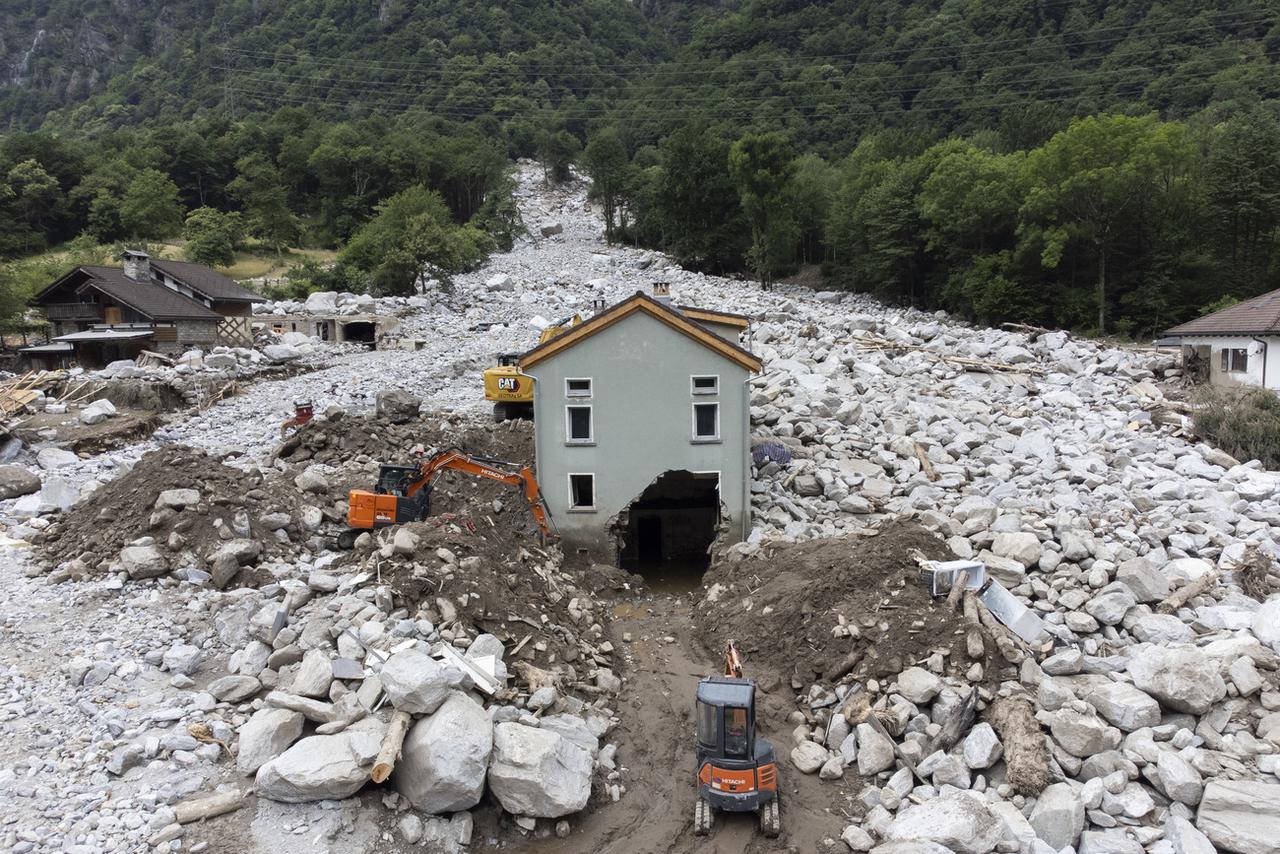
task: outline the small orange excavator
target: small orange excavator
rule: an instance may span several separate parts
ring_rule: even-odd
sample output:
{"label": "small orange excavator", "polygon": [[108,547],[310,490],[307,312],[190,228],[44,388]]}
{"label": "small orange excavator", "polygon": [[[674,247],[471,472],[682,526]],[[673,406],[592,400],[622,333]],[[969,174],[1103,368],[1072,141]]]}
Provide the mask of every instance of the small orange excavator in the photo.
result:
{"label": "small orange excavator", "polygon": [[430,515],[430,502],[435,480],[443,471],[451,470],[491,479],[521,488],[544,540],[553,536],[546,507],[533,472],[529,467],[501,460],[469,455],[455,448],[434,454],[417,465],[381,465],[375,491],[351,490],[349,494],[348,529],[338,536],[338,546],[344,549],[352,548],[357,537],[365,531],[424,519]]}
{"label": "small orange excavator", "polygon": [[744,677],[741,661],[735,642],[731,640],[725,646],[723,674],[702,679],[697,688],[697,798],[694,822],[694,834],[701,836],[711,832],[715,810],[730,812],[758,812],[761,833],[770,838],[778,837],[781,827],[776,761],[771,743],[756,737],[755,682]]}

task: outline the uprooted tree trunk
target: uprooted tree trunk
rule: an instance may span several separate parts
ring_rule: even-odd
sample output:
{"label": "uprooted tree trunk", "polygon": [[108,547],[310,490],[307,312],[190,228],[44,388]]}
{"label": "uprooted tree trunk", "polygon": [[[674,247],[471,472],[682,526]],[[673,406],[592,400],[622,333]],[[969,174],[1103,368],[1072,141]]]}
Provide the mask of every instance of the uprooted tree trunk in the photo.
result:
{"label": "uprooted tree trunk", "polygon": [[990,723],[1000,736],[1003,745],[1007,781],[1022,795],[1039,795],[1052,781],[1049,752],[1039,724],[1035,717],[1031,702],[1024,695],[997,698],[986,713]]}
{"label": "uprooted tree trunk", "polygon": [[1197,579],[1185,585],[1157,604],[1156,611],[1161,614],[1173,614],[1190,600],[1204,592],[1218,582],[1221,573],[1219,569],[1214,568]]}

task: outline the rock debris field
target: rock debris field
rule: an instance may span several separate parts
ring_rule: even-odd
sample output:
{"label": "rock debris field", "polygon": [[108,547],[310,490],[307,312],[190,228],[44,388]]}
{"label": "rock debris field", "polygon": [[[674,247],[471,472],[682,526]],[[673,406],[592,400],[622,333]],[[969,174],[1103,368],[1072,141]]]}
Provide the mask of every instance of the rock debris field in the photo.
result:
{"label": "rock debris field", "polygon": [[[652,252],[605,246],[582,184],[548,190],[533,165],[520,164],[518,198],[530,236],[445,293],[395,300],[323,295],[315,308],[396,315],[413,349],[334,347],[295,333],[242,350],[187,354],[173,365],[117,365],[90,379],[172,382],[182,401],[146,437],[93,454],[72,452],[54,431],[33,431],[5,450],[0,658],[0,849],[17,852],[755,851],[1006,854],[1259,854],[1280,851],[1280,598],[1276,576],[1280,475],[1198,442],[1184,416],[1182,375],[1170,353],[1105,345],[1046,330],[991,330],[854,296],[699,276]],[[651,594],[640,578],[611,567],[578,564],[540,542],[523,500],[500,484],[445,476],[427,521],[362,536],[350,552],[337,549],[348,488],[371,486],[380,462],[412,462],[414,449],[451,446],[532,464],[532,426],[491,423],[479,376],[497,354],[531,347],[540,327],[604,299],[611,302],[666,281],[679,302],[746,313],[765,371],[751,382],[754,527],[748,541],[719,549],[699,591]],[[727,637],[736,637],[760,690],[760,724],[780,758],[783,835],[774,841],[726,820],[704,841],[693,837],[693,678],[666,660],[709,674]],[[974,560],[1039,620],[1033,637],[1013,632],[974,595],[935,597],[921,585],[921,561]],[[35,405],[102,421],[111,407],[48,395]],[[313,403],[317,417],[281,441],[280,426],[300,400]],[[266,304],[260,313],[296,314],[307,306]]]}

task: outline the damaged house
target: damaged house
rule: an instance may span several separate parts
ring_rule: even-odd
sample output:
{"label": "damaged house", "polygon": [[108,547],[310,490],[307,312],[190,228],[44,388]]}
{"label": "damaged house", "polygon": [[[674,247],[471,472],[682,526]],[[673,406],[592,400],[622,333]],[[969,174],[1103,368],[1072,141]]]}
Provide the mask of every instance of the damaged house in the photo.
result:
{"label": "damaged house", "polygon": [[1238,303],[1168,330],[1164,336],[1180,345],[1184,365],[1191,374],[1214,385],[1227,386],[1252,386],[1280,390],[1280,289]]}
{"label": "damaged house", "polygon": [[31,361],[70,358],[84,367],[99,367],[116,360],[134,358],[143,350],[171,353],[218,344],[252,346],[251,316],[253,304],[264,299],[204,265],[150,258],[146,252],[128,251],[123,253],[124,268],[85,265],[74,268],[35,296],[34,303],[43,309],[51,326],[50,343],[22,350]]}
{"label": "damaged house", "polygon": [[737,342],[749,321],[739,315],[673,306],[663,288],[654,297],[638,293],[522,355],[520,369],[535,379],[536,470],[545,500],[567,548],[635,570],[671,568],[700,571],[708,565],[708,549],[717,538],[730,543],[743,539],[750,528],[749,377],[760,369],[761,361]]}

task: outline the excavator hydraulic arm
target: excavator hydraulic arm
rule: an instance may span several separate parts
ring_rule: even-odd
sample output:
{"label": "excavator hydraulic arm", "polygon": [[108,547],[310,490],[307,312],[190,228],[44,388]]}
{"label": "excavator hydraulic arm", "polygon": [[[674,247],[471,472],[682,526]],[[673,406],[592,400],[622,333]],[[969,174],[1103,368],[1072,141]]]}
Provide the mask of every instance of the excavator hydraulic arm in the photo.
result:
{"label": "excavator hydraulic arm", "polygon": [[429,514],[429,496],[435,478],[445,470],[452,470],[501,482],[521,489],[544,539],[554,537],[547,511],[535,476],[530,468],[500,460],[471,456],[458,449],[451,449],[437,454],[422,462],[413,476],[400,482],[393,494],[373,493],[363,490],[352,490],[349,497],[348,525],[354,530],[366,530],[409,520],[397,505],[403,501],[420,510],[422,516]]}

